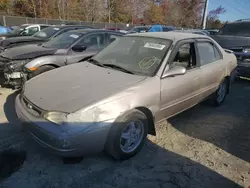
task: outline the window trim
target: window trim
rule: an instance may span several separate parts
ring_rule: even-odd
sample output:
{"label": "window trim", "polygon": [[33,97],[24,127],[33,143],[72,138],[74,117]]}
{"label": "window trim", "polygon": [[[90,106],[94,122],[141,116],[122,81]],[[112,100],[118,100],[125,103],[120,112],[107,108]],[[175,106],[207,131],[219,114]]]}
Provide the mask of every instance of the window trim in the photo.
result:
{"label": "window trim", "polygon": [[[212,40],[206,39],[201,39],[203,40],[198,39],[197,41],[196,39],[196,45],[198,58],[197,60],[199,61],[200,67],[203,67],[212,63],[214,63],[218,61],[223,60],[223,55],[221,51],[218,47]],[[212,44],[213,48],[217,50],[219,54],[220,57],[221,58],[213,62],[208,63],[204,65],[201,64],[200,53],[199,55],[198,48],[198,43],[208,43]]]}

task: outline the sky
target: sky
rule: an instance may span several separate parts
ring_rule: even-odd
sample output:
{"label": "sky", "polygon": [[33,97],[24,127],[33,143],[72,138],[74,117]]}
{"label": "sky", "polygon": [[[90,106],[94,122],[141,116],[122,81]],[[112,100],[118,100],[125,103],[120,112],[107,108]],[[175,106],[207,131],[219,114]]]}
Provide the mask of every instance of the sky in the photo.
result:
{"label": "sky", "polygon": [[222,15],[220,16],[220,20],[225,21],[234,21],[240,19],[244,19],[249,18],[250,20],[250,0],[209,0],[208,9],[208,11],[215,9],[220,6],[220,5],[226,9],[226,12]]}

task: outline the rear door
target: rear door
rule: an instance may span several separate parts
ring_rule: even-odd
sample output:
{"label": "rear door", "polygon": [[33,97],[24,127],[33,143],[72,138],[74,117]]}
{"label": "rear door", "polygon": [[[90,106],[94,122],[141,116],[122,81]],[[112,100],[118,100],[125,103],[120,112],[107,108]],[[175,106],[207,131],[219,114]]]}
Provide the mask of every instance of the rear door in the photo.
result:
{"label": "rear door", "polygon": [[197,42],[198,60],[201,66],[202,78],[201,77],[202,87],[202,93],[203,93],[202,97],[204,98],[212,94],[217,88],[224,77],[225,70],[226,64],[223,60],[223,56],[222,54],[216,45],[212,41],[208,39],[209,40],[197,40]]}

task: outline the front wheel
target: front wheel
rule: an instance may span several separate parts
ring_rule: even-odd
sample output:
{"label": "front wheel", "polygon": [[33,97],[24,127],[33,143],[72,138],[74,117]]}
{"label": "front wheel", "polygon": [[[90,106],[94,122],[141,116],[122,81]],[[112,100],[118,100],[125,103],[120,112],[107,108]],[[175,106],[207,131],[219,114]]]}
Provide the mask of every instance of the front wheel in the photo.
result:
{"label": "front wheel", "polygon": [[124,114],[116,120],[116,121],[111,128],[110,132],[108,136],[106,144],[105,149],[113,158],[119,160],[123,160],[128,159],[137,154],[142,148],[146,139],[148,130],[148,123],[146,115],[140,111],[135,109],[132,110]]}
{"label": "front wheel", "polygon": [[219,106],[223,104],[228,94],[229,88],[228,89],[229,85],[228,80],[226,79],[224,79],[219,86],[219,87],[213,95],[212,100],[212,101],[215,106]]}

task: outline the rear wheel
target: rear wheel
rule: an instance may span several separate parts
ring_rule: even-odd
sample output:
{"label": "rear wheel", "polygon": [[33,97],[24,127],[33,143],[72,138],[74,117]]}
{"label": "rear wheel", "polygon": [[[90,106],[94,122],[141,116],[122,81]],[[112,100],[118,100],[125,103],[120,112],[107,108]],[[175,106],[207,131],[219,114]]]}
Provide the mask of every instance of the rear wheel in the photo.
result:
{"label": "rear wheel", "polygon": [[33,72],[28,76],[29,78],[29,79],[36,76],[48,71],[55,69],[56,67],[49,65],[45,65],[38,68],[38,69]]}
{"label": "rear wheel", "polygon": [[148,123],[147,118],[145,114],[138,110],[133,109],[125,114],[118,118],[111,128],[110,133],[107,139],[107,144],[106,142],[105,150],[115,159],[119,160],[123,160],[128,159],[137,154],[142,148],[146,139],[147,134],[148,130]]}
{"label": "rear wheel", "polygon": [[228,94],[229,88],[228,88],[229,86],[228,79],[224,79],[219,86],[219,87],[213,95],[212,100],[212,101],[215,106],[219,106],[223,104]]}

